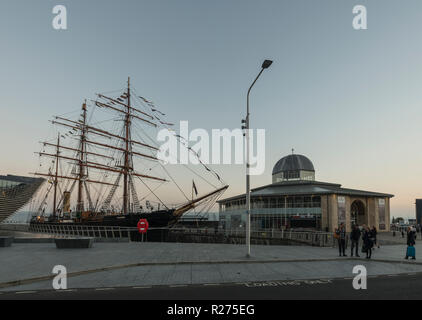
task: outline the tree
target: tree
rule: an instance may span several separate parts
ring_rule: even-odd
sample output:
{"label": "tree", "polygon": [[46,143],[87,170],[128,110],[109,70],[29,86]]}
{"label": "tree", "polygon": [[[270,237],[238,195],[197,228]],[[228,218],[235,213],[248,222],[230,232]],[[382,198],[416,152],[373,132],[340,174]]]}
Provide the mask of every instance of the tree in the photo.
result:
{"label": "tree", "polygon": [[404,218],[400,217],[396,218],[396,223],[404,223]]}

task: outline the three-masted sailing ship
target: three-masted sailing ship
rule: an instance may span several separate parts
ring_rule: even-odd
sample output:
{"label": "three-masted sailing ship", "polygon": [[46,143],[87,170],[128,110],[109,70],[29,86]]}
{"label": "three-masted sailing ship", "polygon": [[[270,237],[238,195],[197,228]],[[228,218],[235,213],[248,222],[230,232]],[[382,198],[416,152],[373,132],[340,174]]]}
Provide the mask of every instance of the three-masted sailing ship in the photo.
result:
{"label": "three-masted sailing ship", "polygon": [[[164,228],[174,226],[186,212],[209,210],[228,187],[216,172],[202,162],[199,155],[178,135],[179,142],[198,158],[198,163],[209,177],[205,178],[191,168],[187,168],[211,186],[212,190],[200,195],[192,178],[192,196],[185,192],[157,157],[160,145],[146,132],[145,128],[170,128],[173,124],[166,121],[163,112],[151,101],[137,94],[136,90],[130,87],[130,77],[126,87],[111,94],[97,94],[95,100],[91,100],[92,110],[89,116],[87,100],[83,104],[76,120],[63,116],[57,116],[51,121],[55,127],[62,128],[53,141],[42,141],[43,151],[38,153],[41,159],[49,159],[48,171],[39,170],[33,174],[47,179],[45,189],[39,197],[41,201],[30,224],[49,223],[134,227],[141,218],[147,219],[150,228]],[[172,205],[167,203],[157,192],[160,186],[172,183],[184,197],[184,202]],[[93,113],[100,110],[112,118],[96,122],[92,120]],[[158,176],[153,174],[155,168],[161,168],[165,175]],[[145,194],[139,193],[135,182],[141,182]],[[173,191],[164,190],[164,195],[175,196]],[[112,129],[103,128],[106,123],[111,124]],[[147,163],[137,167],[138,160]],[[72,201],[77,203],[72,208]],[[213,184],[209,181],[212,176]]]}

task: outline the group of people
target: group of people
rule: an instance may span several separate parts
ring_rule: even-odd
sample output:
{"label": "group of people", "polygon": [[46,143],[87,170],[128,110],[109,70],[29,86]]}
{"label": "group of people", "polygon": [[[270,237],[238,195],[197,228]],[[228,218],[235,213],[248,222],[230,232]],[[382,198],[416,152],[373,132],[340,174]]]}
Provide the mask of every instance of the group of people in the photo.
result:
{"label": "group of people", "polygon": [[[370,259],[372,255],[372,250],[376,245],[380,246],[377,243],[377,230],[374,225],[371,229],[365,225],[361,226],[353,225],[352,230],[350,234],[351,248],[351,256],[353,257],[355,250],[356,257],[360,257],[359,252],[359,244],[361,236],[363,241],[362,252],[366,253],[366,258]],[[341,223],[339,227],[335,232],[335,236],[338,240],[339,256],[348,256],[345,254],[346,246],[346,236],[347,238],[346,229],[344,223]]]}
{"label": "group of people", "polygon": [[[361,236],[363,241],[362,252],[366,253],[366,258],[370,260],[374,246],[380,246],[377,242],[377,230],[374,225],[371,229],[365,225],[361,226],[353,225],[352,230],[350,233],[351,249],[351,256],[353,257],[355,252],[356,257],[360,257],[359,252],[359,244]],[[410,258],[416,260],[415,247],[417,232],[416,228],[412,227],[408,227],[406,231],[407,237],[407,246],[405,258],[406,260]],[[344,223],[341,223],[338,229],[335,230],[334,236],[338,239],[339,255],[344,257],[348,255],[345,254],[346,246],[346,237],[347,239],[346,229]]]}

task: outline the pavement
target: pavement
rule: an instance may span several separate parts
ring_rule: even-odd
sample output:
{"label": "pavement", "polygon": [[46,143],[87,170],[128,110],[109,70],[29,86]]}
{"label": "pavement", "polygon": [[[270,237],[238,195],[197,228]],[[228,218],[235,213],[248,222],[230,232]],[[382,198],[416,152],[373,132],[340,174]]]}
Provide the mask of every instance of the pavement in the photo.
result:
{"label": "pavement", "polygon": [[22,231],[7,230],[3,229],[0,228],[0,236],[10,236],[15,238],[16,239],[49,239],[54,238],[54,236],[47,234],[38,233],[34,233]]}
{"label": "pavement", "polygon": [[368,276],[399,275],[422,272],[422,262],[403,260],[406,245],[388,245],[375,250],[372,260],[344,257],[338,257],[338,249],[300,246],[252,246],[252,258],[245,258],[245,245],[169,243],[95,243],[92,249],[78,249],[58,250],[53,243],[15,243],[9,248],[0,248],[0,292],[16,292],[52,289],[53,266],[62,265],[67,268],[69,289],[85,289],[89,288],[100,289],[128,287],[194,285],[206,284],[213,285],[257,281],[279,281],[303,279],[333,279],[351,277],[353,268],[357,264],[367,266]]}
{"label": "pavement", "polygon": [[[394,237],[393,232],[387,232],[385,233],[378,233],[377,237],[378,241],[381,245],[394,245],[399,244],[406,245],[407,239],[405,234],[403,238],[400,232],[396,232]],[[417,240],[422,238],[422,234],[421,233],[417,233]]]}

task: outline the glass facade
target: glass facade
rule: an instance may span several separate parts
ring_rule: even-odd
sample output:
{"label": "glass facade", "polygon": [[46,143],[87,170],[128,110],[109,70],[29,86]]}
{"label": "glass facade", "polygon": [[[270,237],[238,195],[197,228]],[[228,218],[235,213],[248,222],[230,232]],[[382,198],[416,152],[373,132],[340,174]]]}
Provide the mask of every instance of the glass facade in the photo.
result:
{"label": "glass facade", "polygon": [[[321,196],[280,196],[276,197],[272,197],[255,197],[251,198],[251,228],[255,230],[268,229],[299,228],[314,228],[318,229],[320,227],[321,213]],[[220,215],[223,228],[234,229],[244,228],[246,223],[245,199],[235,199],[220,204]]]}
{"label": "glass facade", "polygon": [[315,179],[315,172],[313,171],[299,170],[292,170],[290,171],[286,171],[277,173],[273,175],[273,183],[284,182],[282,181],[301,180],[314,181]]}
{"label": "glass facade", "polygon": [[[270,209],[275,208],[279,209],[294,208],[321,208],[321,196],[280,196],[278,197],[251,197],[251,209]],[[221,204],[221,212],[235,211],[240,209],[244,210],[246,203],[246,198],[241,199],[231,200]]]}

